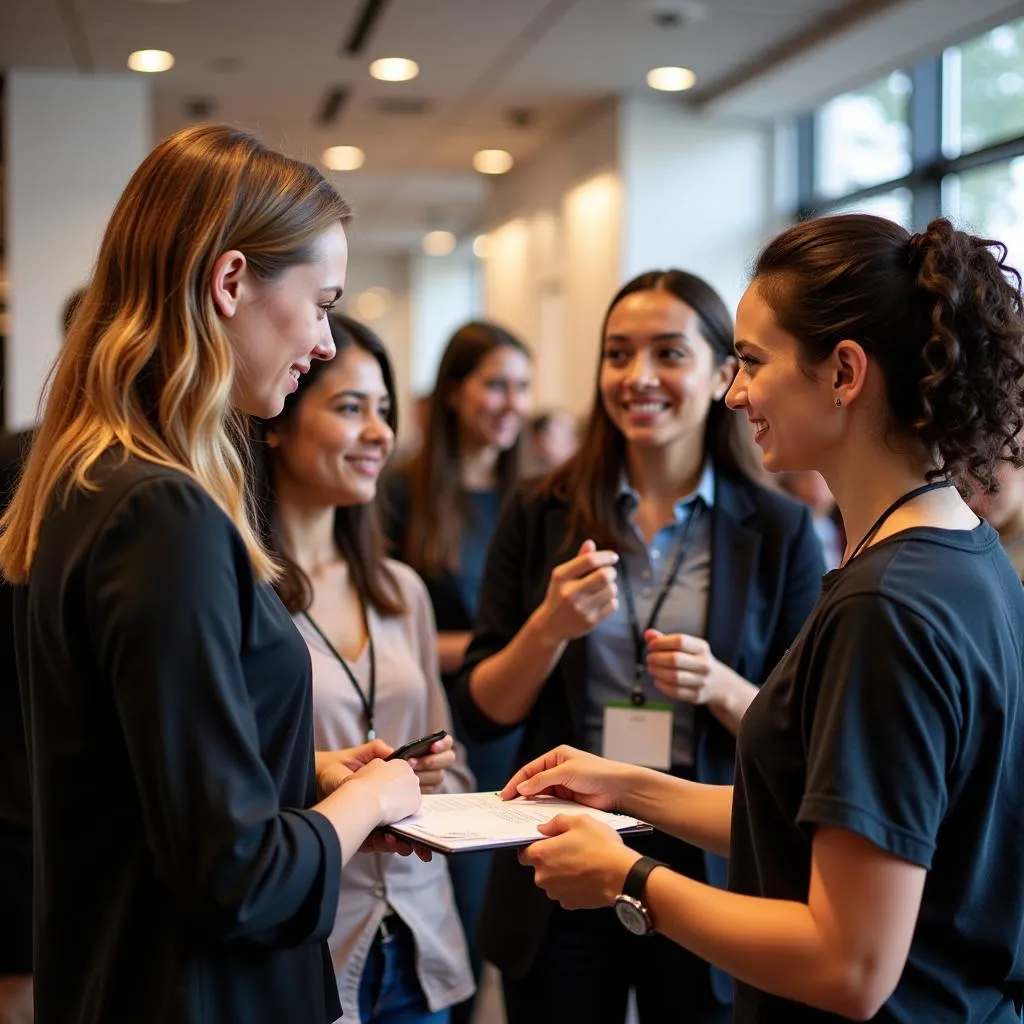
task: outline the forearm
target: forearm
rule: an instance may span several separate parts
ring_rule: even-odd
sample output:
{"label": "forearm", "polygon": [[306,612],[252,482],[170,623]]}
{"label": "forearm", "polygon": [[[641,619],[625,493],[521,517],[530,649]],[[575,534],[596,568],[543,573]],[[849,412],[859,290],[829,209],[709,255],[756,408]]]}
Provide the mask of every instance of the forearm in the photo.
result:
{"label": "forearm", "polygon": [[708,702],[708,709],[714,716],[733,736],[737,735],[743,717],[758,692],[758,688],[729,667],[719,662],[715,669],[723,675],[718,687],[719,697]]}
{"label": "forearm", "polygon": [[470,631],[444,631],[437,634],[437,646],[441,672],[447,675],[457,672],[464,662],[466,650],[472,635]]}
{"label": "forearm", "polygon": [[749,985],[772,994],[855,1019],[865,1019],[874,1011],[864,1003],[872,963],[851,963],[822,922],[816,921],[807,904],[745,896],[720,890],[667,870],[656,870],[648,880],[645,897],[656,929],[673,941]]}
{"label": "forearm", "polygon": [[566,646],[565,642],[553,641],[546,634],[541,623],[539,612],[534,612],[512,640],[500,651],[481,662],[473,671],[469,683],[470,693],[475,704],[487,717],[503,725],[516,725],[523,721],[532,709],[543,684],[558,662]]}
{"label": "forearm", "polygon": [[312,808],[328,819],[337,834],[341,849],[342,866],[346,865],[373,830],[381,825],[381,810],[378,798],[372,790],[368,792],[366,785],[357,779],[342,785]]}
{"label": "forearm", "polygon": [[715,854],[728,857],[730,839],[733,786],[713,786],[676,778],[664,773],[642,768],[631,768],[620,806],[624,813],[650,823],[660,830]]}

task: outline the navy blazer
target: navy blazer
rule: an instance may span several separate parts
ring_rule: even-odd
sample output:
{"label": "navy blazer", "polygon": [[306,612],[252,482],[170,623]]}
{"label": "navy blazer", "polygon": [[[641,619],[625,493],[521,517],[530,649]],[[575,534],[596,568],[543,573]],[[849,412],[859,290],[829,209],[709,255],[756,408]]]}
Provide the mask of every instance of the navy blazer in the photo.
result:
{"label": "navy blazer", "polygon": [[[796,636],[819,596],[824,564],[809,510],[792,499],[718,470],[712,519],[711,562],[706,638],[716,658],[753,683],[761,685]],[[552,568],[572,557],[585,537],[566,538],[567,506],[557,499],[520,493],[506,506],[493,539],[484,576],[477,624],[465,664],[449,694],[471,735],[482,740],[503,735],[513,728],[492,721],[476,706],[469,692],[469,678],[477,665],[506,646],[544,599]],[[514,978],[522,976],[530,969],[546,929],[552,903],[533,883],[532,870],[520,866],[514,852],[497,851],[480,928],[481,955]],[[518,761],[522,765],[562,743],[582,745],[587,669],[587,637],[569,643],[526,719]],[[704,784],[732,784],[735,755],[735,739],[704,706],[696,707],[695,775]],[[705,852],[706,879],[713,885],[726,886],[727,861]],[[731,1001],[731,986],[723,973],[712,971],[715,994],[721,1001]]]}

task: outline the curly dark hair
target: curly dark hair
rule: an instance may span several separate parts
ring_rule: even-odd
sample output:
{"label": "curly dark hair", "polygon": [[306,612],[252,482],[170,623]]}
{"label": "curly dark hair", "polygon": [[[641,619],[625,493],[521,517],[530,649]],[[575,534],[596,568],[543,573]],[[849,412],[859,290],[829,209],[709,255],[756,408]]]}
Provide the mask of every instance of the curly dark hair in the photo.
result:
{"label": "curly dark hair", "polygon": [[856,340],[883,370],[892,425],[898,433],[919,439],[936,461],[929,478],[948,477],[967,495],[979,484],[986,491],[998,489],[995,473],[1000,461],[1024,466],[1024,309],[1019,272],[1006,264],[1006,245],[958,230],[945,218],[934,219],[923,233],[912,234],[886,218],[851,213],[811,220],[795,225],[766,245],[755,263],[754,280],[780,327],[797,339],[810,365],[824,361],[842,339]]}

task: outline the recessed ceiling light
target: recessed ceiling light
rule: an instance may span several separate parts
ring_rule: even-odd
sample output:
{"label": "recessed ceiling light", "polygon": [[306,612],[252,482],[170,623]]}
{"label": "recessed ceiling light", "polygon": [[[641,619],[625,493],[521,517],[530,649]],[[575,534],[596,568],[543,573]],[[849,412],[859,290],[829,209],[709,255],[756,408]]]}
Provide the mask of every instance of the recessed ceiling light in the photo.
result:
{"label": "recessed ceiling light", "polygon": [[174,56],[170,52],[156,49],[146,49],[132,52],[128,57],[127,66],[134,71],[149,73],[156,73],[166,71],[173,67],[175,62]]}
{"label": "recessed ceiling light", "polygon": [[456,246],[456,238],[451,232],[443,230],[436,230],[427,233],[423,238],[421,243],[423,251],[430,256],[444,256],[450,254]]}
{"label": "recessed ceiling light", "polygon": [[505,173],[513,167],[514,160],[510,153],[501,149],[480,150],[473,157],[473,167],[480,173],[497,175]]}
{"label": "recessed ceiling light", "polygon": [[689,89],[696,83],[696,76],[692,70],[681,67],[670,66],[655,68],[648,72],[646,78],[647,84],[653,89],[661,91],[684,91]]}
{"label": "recessed ceiling light", "polygon": [[388,289],[378,286],[373,286],[356,295],[354,302],[354,309],[357,315],[362,319],[370,321],[377,320],[387,314],[392,305],[392,295]]}
{"label": "recessed ceiling light", "polygon": [[484,259],[490,255],[492,246],[490,237],[486,234],[480,234],[474,240],[472,248],[474,254],[477,258]]}
{"label": "recessed ceiling light", "polygon": [[414,60],[398,57],[388,57],[375,60],[370,64],[369,69],[371,76],[379,80],[391,82],[401,82],[411,80],[417,77],[419,73],[419,66]]}
{"label": "recessed ceiling light", "polygon": [[354,146],[333,146],[323,152],[323,163],[328,169],[336,171],[351,171],[359,168],[365,163],[365,154],[363,150]]}

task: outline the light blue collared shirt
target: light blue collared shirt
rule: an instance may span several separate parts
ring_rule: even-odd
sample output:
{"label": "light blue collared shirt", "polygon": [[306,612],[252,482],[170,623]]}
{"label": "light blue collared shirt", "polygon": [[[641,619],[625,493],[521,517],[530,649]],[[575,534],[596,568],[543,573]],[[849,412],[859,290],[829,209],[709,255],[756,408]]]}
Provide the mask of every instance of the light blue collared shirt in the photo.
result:
{"label": "light blue collared shirt", "polygon": [[[674,521],[659,530],[649,547],[633,519],[640,500],[636,491],[623,479],[620,500],[625,528],[631,532],[638,545],[627,547],[621,556],[625,563],[641,630],[645,629],[665,577],[670,573],[678,545],[697,501],[706,506],[696,523],[674,583],[669,588],[654,627],[663,632],[705,636],[710,578],[711,514],[715,500],[715,476],[712,464],[707,462],[694,492],[674,503]],[[625,602],[620,596],[619,608],[590,632],[587,647],[587,678],[584,736],[586,750],[601,753],[604,708],[607,703],[631,700],[635,674],[635,647]],[[672,765],[693,765],[695,744],[694,706],[680,701],[671,701],[673,708]],[[642,685],[645,698],[653,703],[670,701],[645,673]],[[620,574],[620,591],[625,586]]]}

